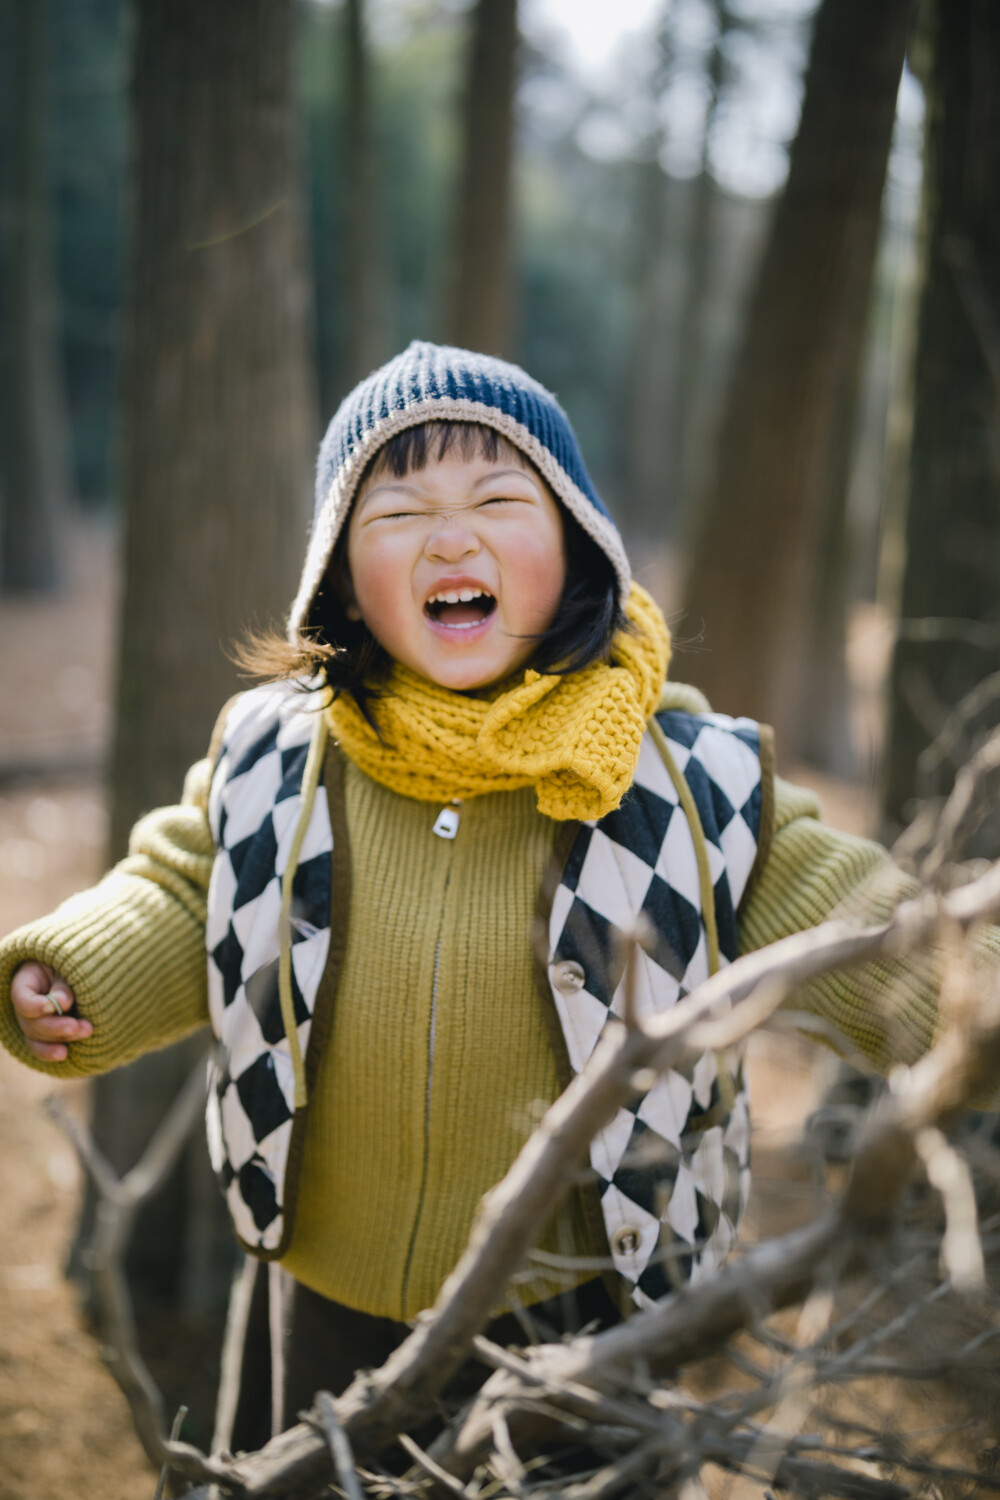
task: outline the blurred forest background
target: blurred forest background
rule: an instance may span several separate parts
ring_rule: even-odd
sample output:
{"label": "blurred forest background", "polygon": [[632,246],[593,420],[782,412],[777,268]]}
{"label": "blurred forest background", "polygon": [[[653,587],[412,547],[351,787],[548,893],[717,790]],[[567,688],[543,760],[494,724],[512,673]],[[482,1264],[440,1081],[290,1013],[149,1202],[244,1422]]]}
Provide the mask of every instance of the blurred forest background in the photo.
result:
{"label": "blurred forest background", "polygon": [[[594,478],[625,531],[637,573],[668,611],[679,645],[673,675],[702,684],[717,708],[774,722],[781,760],[865,789],[855,821],[894,838],[918,799],[935,799],[999,716],[1000,642],[1000,12],[983,0],[473,0],[1,0],[0,36],[0,864],[6,929],[92,875],[105,846],[115,858],[141,810],[176,798],[186,766],[203,754],[217,709],[238,684],[226,649],[248,623],[281,618],[294,591],[311,509],[311,466],[321,426],[356,380],[416,336],[482,348],[515,358],[558,394],[577,428]],[[228,1236],[199,1145],[139,1229],[131,1267],[151,1299],[199,1317],[221,1306],[229,1273]],[[129,1165],[192,1062],[188,1047],[103,1082],[94,1092],[94,1131],[117,1167]],[[981,852],[999,852],[995,819]]]}

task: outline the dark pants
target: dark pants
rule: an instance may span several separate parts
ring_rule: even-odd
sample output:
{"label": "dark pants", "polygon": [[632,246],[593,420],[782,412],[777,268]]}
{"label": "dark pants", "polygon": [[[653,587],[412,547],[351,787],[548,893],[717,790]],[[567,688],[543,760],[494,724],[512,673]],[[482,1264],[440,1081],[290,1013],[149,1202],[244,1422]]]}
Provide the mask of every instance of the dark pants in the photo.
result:
{"label": "dark pants", "polygon": [[[411,1331],[407,1324],[358,1312],[325,1298],[282,1273],[257,1264],[243,1348],[239,1393],[230,1445],[233,1451],[250,1451],[263,1447],[274,1433],[295,1423],[299,1412],[311,1407],[317,1389],[342,1394],[359,1369],[379,1368]],[[528,1309],[526,1317],[508,1313],[490,1322],[485,1335],[500,1346],[523,1346],[535,1340],[551,1340],[593,1324],[610,1328],[621,1316],[604,1284],[598,1279]],[[471,1358],[454,1376],[445,1394],[459,1399],[471,1396],[491,1373],[486,1366]],[[276,1390],[272,1367],[271,1326],[280,1330],[281,1355],[280,1390]],[[278,1318],[272,1321],[269,1290],[277,1284],[280,1303]]]}

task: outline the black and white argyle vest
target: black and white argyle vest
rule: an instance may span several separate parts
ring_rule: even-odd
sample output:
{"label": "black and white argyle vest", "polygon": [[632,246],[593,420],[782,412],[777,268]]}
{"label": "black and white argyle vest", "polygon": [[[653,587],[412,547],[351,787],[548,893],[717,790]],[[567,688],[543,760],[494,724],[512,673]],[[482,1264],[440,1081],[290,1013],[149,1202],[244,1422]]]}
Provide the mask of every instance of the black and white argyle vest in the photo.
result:
{"label": "black and white argyle vest", "polygon": [[[748,720],[671,711],[657,715],[674,766],[689,787],[699,828],[693,829],[663,755],[649,732],[643,742],[635,781],[616,813],[579,827],[553,897],[549,922],[551,993],[573,1073],[582,1070],[604,1031],[623,1012],[624,992],[617,929],[631,928],[641,912],[655,935],[639,955],[639,1013],[667,1011],[709,975],[709,944],[702,904],[697,844],[709,860],[720,963],[735,959],[738,945],[736,913],[756,858],[761,822],[762,782],[758,726]],[[208,896],[207,941],[210,1015],[219,1047],[207,1113],[210,1151],[238,1236],[247,1250],[267,1258],[283,1253],[288,1237],[287,1166],[295,1118],[293,1070],[278,997],[280,884],[302,809],[301,784],[315,716],[307,695],[290,684],[258,687],[239,698],[227,716],[212,782],[208,813],[217,851]],[[749,1120],[742,1074],[706,1053],[688,1073],[669,1072],[594,1139],[590,1154],[611,1253],[637,1304],[644,1305],[718,1265],[733,1244],[749,1185]],[[300,1048],[304,1057],[330,942],[333,839],[327,797],[319,785],[293,880],[291,924],[292,985]]]}
{"label": "black and white argyle vest", "polygon": [[[549,981],[574,1073],[582,1070],[607,1027],[624,1014],[623,946],[615,936],[644,916],[655,937],[637,953],[636,999],[639,1016],[666,1012],[710,975],[709,951],[697,847],[702,842],[713,892],[720,966],[738,956],[737,910],[756,861],[762,814],[760,727],[751,720],[667,710],[656,715],[671,762],[690,791],[699,830],[686,815],[668,764],[649,731],[644,738],[634,783],[617,811],[580,829],[555,892],[549,922]],[[723,1261],[732,1247],[749,1190],[749,1115],[741,1064],[721,1067],[718,1055],[706,1052],[688,1072],[669,1070],[632,1106],[623,1108],[591,1144],[590,1155],[612,1258],[638,1306],[648,1305],[688,1281],[696,1282]]]}
{"label": "black and white argyle vest", "polygon": [[[317,706],[296,684],[265,685],[240,697],[228,713],[209,795],[209,821],[217,850],[208,892],[207,936],[209,1017],[218,1043],[207,1107],[208,1149],[240,1241],[250,1252],[269,1257],[284,1250],[286,1172],[295,1114],[294,1076],[279,998],[279,922],[282,878],[302,809],[301,787]],[[295,870],[291,916],[292,991],[301,1053],[306,1056],[316,999],[330,944],[333,838],[327,800],[319,788]]]}

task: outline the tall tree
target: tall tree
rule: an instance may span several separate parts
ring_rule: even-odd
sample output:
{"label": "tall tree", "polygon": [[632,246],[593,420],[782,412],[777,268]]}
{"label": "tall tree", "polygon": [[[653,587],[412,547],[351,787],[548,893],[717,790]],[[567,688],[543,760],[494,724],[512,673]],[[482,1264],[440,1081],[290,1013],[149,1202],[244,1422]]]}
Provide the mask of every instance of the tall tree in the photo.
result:
{"label": "tall tree", "polygon": [[70,491],[67,431],[54,329],[54,276],[49,230],[49,182],[45,146],[45,6],[41,0],[2,0],[0,7],[0,50],[3,76],[0,80],[0,303],[0,589],[34,591],[54,587],[59,575],[57,527]]}
{"label": "tall tree", "polygon": [[454,218],[454,235],[447,321],[449,337],[458,345],[495,354],[509,354],[513,338],[511,257],[513,114],[517,67],[518,35],[517,0],[476,0],[472,15],[461,120],[462,156]]}
{"label": "tall tree", "polygon": [[716,703],[773,722],[786,753],[797,748],[808,604],[827,563],[824,548],[832,499],[830,479],[843,429],[843,409],[856,384],[879,225],[879,211],[908,29],[910,0],[823,0],[816,17],[800,125],[791,153],[787,185],[776,209],[731,381],[718,441],[716,469],[699,512],[685,599],[690,624],[704,619],[709,649],[692,660],[692,675]]}
{"label": "tall tree", "polygon": [[674,490],[678,508],[690,501],[694,443],[701,382],[707,303],[710,289],[713,235],[713,210],[717,194],[711,168],[712,133],[719,102],[727,37],[733,22],[725,0],[712,0],[715,35],[709,51],[705,72],[707,92],[699,171],[694,187],[694,199],[687,242],[687,281],[678,339],[680,375],[672,424],[672,460],[675,467]]}
{"label": "tall tree", "polygon": [[[928,240],[917,337],[905,568],[900,609],[902,624],[892,662],[890,723],[885,761],[884,808],[890,836],[905,821],[909,799],[948,789],[939,777],[921,772],[921,756],[965,699],[969,712],[964,730],[957,720],[941,769],[949,774],[974,745],[977,734],[1000,721],[1000,675],[976,712],[969,699],[979,683],[1000,672],[1000,196],[1000,13],[990,0],[938,0],[931,11],[932,69],[928,92],[927,178]],[[980,852],[996,854],[1000,839],[996,816]]]}
{"label": "tall tree", "polygon": [[669,464],[670,430],[663,413],[676,410],[678,361],[673,329],[677,317],[676,276],[671,240],[679,184],[667,177],[660,160],[666,134],[660,104],[676,57],[670,23],[673,6],[667,0],[658,16],[652,41],[646,106],[653,121],[633,170],[634,213],[630,216],[633,235],[629,267],[633,284],[629,392],[626,491],[621,516],[630,530],[655,529],[661,514],[675,515],[677,471]]}
{"label": "tall tree", "polygon": [[308,514],[316,414],[308,329],[311,304],[301,214],[293,66],[294,0],[145,0],[138,6],[132,96],[135,155],[130,291],[123,391],[124,592],[113,788],[112,846],[117,852],[139,812],[175,797],[187,765],[204,751],[215,716],[237,680],[225,649],[248,621],[279,618],[287,607],[302,560]]}
{"label": "tall tree", "polygon": [[382,354],[383,293],[380,272],[382,262],[377,237],[374,187],[375,170],[371,99],[371,69],[364,0],[344,0],[345,112],[344,167],[346,182],[346,224],[347,286],[341,289],[345,296],[348,333],[346,384],[350,387],[379,364]]}
{"label": "tall tree", "polygon": [[[145,0],[136,6],[132,105],[134,175],[123,397],[124,588],[115,740],[112,759],[112,850],[121,853],[131,825],[142,810],[177,799],[186,767],[205,754],[215,716],[238,683],[225,651],[246,624],[280,617],[292,596],[306,536],[316,418],[308,332],[311,301],[299,199],[299,167],[293,75],[295,0]],[[95,1125],[103,1150],[119,1164],[136,1152],[191,1062],[183,1047],[103,1080],[97,1089]],[[203,1192],[186,1190],[180,1178],[137,1238],[136,1260],[149,1280],[196,1303],[205,1294],[183,1242]],[[187,1170],[200,1181],[207,1170],[201,1145]],[[202,1221],[189,1249],[206,1237]]]}
{"label": "tall tree", "polygon": [[665,413],[673,414],[679,404],[678,381],[680,363],[674,334],[677,317],[676,206],[685,188],[667,176],[655,149],[634,164],[634,198],[632,261],[632,326],[629,354],[628,440],[626,450],[626,485],[621,508],[623,523],[638,534],[658,532],[664,515],[670,518],[671,529],[676,510],[679,473],[671,463],[670,440],[673,423],[665,421]]}

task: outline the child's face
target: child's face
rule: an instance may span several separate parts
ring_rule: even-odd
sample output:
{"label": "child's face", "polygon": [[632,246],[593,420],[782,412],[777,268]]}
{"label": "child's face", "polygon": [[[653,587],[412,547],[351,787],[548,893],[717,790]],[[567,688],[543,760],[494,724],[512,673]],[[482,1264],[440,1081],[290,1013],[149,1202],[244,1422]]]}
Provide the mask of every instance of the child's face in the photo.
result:
{"label": "child's face", "polygon": [[462,692],[497,682],[528,662],[535,647],[530,637],[548,629],[557,611],[566,575],[564,530],[559,505],[539,475],[501,454],[494,460],[448,455],[402,477],[377,472],[360,488],[348,525],[347,554],[353,599],[347,613],[361,619],[390,656],[437,684]]}

